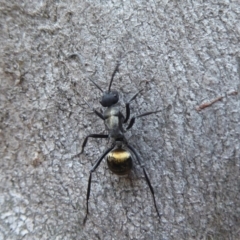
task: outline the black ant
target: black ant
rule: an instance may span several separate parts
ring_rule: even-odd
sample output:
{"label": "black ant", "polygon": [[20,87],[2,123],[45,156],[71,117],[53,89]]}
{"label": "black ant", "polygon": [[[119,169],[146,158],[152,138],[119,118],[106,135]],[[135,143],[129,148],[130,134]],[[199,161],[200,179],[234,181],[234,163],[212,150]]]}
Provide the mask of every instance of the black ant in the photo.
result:
{"label": "black ant", "polygon": [[142,90],[138,92],[125,104],[126,110],[126,117],[121,113],[119,109],[119,93],[115,90],[111,90],[111,86],[115,75],[119,68],[119,62],[116,66],[111,78],[109,86],[108,91],[104,92],[92,79],[91,81],[103,94],[100,104],[105,108],[106,108],[103,114],[99,112],[93,108],[86,102],[87,105],[93,110],[95,114],[103,120],[108,131],[108,134],[91,134],[86,137],[82,145],[82,149],[80,153],[83,153],[84,149],[89,137],[94,138],[113,138],[113,145],[106,150],[99,158],[91,169],[88,182],[87,195],[86,211],[86,215],[84,219],[85,224],[89,211],[88,206],[90,194],[92,174],[97,168],[103,160],[106,155],[107,157],[107,163],[110,170],[114,173],[120,175],[125,175],[131,170],[132,166],[132,155],[134,155],[143,170],[144,175],[153,197],[154,204],[157,214],[160,220],[161,217],[156,204],[156,200],[154,195],[154,191],[147,173],[143,165],[140,160],[139,154],[127,141],[124,135],[124,132],[132,127],[135,122],[135,119],[152,114],[156,113],[161,111],[154,111],[148,112],[132,117],[125,130],[122,125],[127,124],[130,116],[130,102],[135,99]]}

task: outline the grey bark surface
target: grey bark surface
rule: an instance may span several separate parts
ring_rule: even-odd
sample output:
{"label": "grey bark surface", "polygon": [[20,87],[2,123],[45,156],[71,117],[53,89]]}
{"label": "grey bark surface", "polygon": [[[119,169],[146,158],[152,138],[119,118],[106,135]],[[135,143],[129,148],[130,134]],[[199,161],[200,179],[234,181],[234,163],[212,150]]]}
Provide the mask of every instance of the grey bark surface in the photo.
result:
{"label": "grey bark surface", "polygon": [[[0,14],[1,29],[0,34],[0,125],[0,239],[172,239],[240,239],[240,43],[240,1],[219,0],[215,1],[127,1],[84,1],[1,1]],[[140,89],[145,89],[131,105],[132,113],[137,114],[158,109],[163,111],[137,120],[135,126],[125,135],[141,155],[155,192],[157,204],[162,217],[159,223],[150,192],[140,166],[134,160],[134,169],[128,177],[119,177],[110,172],[104,160],[93,175],[88,221],[83,225],[86,208],[87,183],[91,167],[110,143],[104,139],[100,140],[90,139],[83,154],[78,157],[84,137],[91,133],[105,133],[104,123],[85,104],[84,99],[99,111],[101,92],[89,81],[90,77],[105,90],[117,61],[122,61],[112,87],[121,92],[122,105]],[[215,99],[219,99],[213,105],[206,105]],[[78,57],[69,57],[76,53]]]}

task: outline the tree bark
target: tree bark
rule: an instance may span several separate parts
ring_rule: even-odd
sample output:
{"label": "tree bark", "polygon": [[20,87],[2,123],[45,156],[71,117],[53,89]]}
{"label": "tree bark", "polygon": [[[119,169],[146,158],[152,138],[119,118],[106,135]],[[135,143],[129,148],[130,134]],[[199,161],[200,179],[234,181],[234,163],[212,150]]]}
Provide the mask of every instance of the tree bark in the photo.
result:
{"label": "tree bark", "polygon": [[[240,239],[240,123],[240,20],[240,5],[238,1],[114,1],[36,1],[30,2],[1,0],[0,69],[1,88],[0,113],[0,194],[0,239],[165,239]],[[89,217],[83,225],[86,209],[86,199],[89,171],[99,157],[111,143],[104,139],[89,139],[83,154],[79,154],[84,138],[90,134],[107,134],[102,120],[92,112],[91,106],[101,112],[100,98],[102,93],[90,80],[95,81],[103,90],[107,90],[112,73],[119,60],[120,66],[111,88],[120,91],[122,111],[125,115],[124,103],[140,90],[144,89],[130,105],[132,116],[151,111],[162,110],[155,114],[139,118],[126,136],[128,140],[138,151],[152,184],[161,218],[159,222],[149,187],[145,180],[143,171],[136,160],[129,176],[119,177],[110,172],[104,160],[92,175],[92,183],[89,204]]]}

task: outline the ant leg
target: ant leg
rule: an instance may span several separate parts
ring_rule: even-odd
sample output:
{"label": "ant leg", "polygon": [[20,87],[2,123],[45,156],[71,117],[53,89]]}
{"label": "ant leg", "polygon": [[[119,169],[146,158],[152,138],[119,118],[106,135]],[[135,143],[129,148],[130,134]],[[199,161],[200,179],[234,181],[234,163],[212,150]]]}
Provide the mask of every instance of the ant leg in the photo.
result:
{"label": "ant leg", "polygon": [[90,194],[91,186],[91,182],[92,174],[97,168],[100,164],[103,159],[109,152],[113,150],[116,144],[114,143],[111,147],[106,150],[100,157],[91,169],[90,172],[88,183],[87,193],[87,197],[86,202],[87,200],[86,207],[86,215],[83,222],[85,225],[86,219],[87,221],[87,217],[89,213],[88,206]]}
{"label": "ant leg", "polygon": [[152,114],[162,111],[160,110],[156,111],[153,111],[144,113],[131,118],[130,122],[127,128],[126,127],[127,130],[131,128],[135,122],[135,119],[138,118]]}
{"label": "ant leg", "polygon": [[154,191],[149,178],[147,173],[145,169],[143,164],[142,164],[139,156],[137,152],[131,145],[127,144],[127,147],[132,151],[136,158],[139,164],[143,170],[144,175],[147,183],[149,187],[153,198],[154,204],[157,214],[159,218],[159,220],[161,220],[161,216],[157,207],[156,202]]}
{"label": "ant leg", "polygon": [[134,100],[137,96],[139,93],[143,91],[143,89],[142,89],[136,93],[126,104],[125,106],[126,108],[126,115],[125,119],[123,123],[126,123],[128,120],[130,116],[130,102]]}
{"label": "ant leg", "polygon": [[96,109],[91,106],[90,105],[85,99],[83,99],[85,102],[89,107],[90,108],[91,108],[94,113],[103,120],[105,120],[102,114],[96,110]]}
{"label": "ant leg", "polygon": [[83,153],[85,146],[87,143],[89,137],[96,138],[108,138],[108,135],[104,134],[91,134],[87,136],[86,137],[82,145],[82,149],[80,153],[78,155]]}

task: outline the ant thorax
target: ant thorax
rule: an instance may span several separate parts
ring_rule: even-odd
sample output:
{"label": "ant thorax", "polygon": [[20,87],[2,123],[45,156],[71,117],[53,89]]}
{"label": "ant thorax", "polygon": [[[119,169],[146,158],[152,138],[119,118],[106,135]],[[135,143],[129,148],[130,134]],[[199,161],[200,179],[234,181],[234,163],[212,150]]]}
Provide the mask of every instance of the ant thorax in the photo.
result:
{"label": "ant thorax", "polygon": [[121,104],[117,103],[106,109],[103,114],[105,121],[104,121],[106,128],[107,129],[109,133],[109,137],[113,138],[115,139],[120,137],[123,136],[122,124],[122,120],[123,120],[121,116],[122,116],[120,110],[120,105]]}

